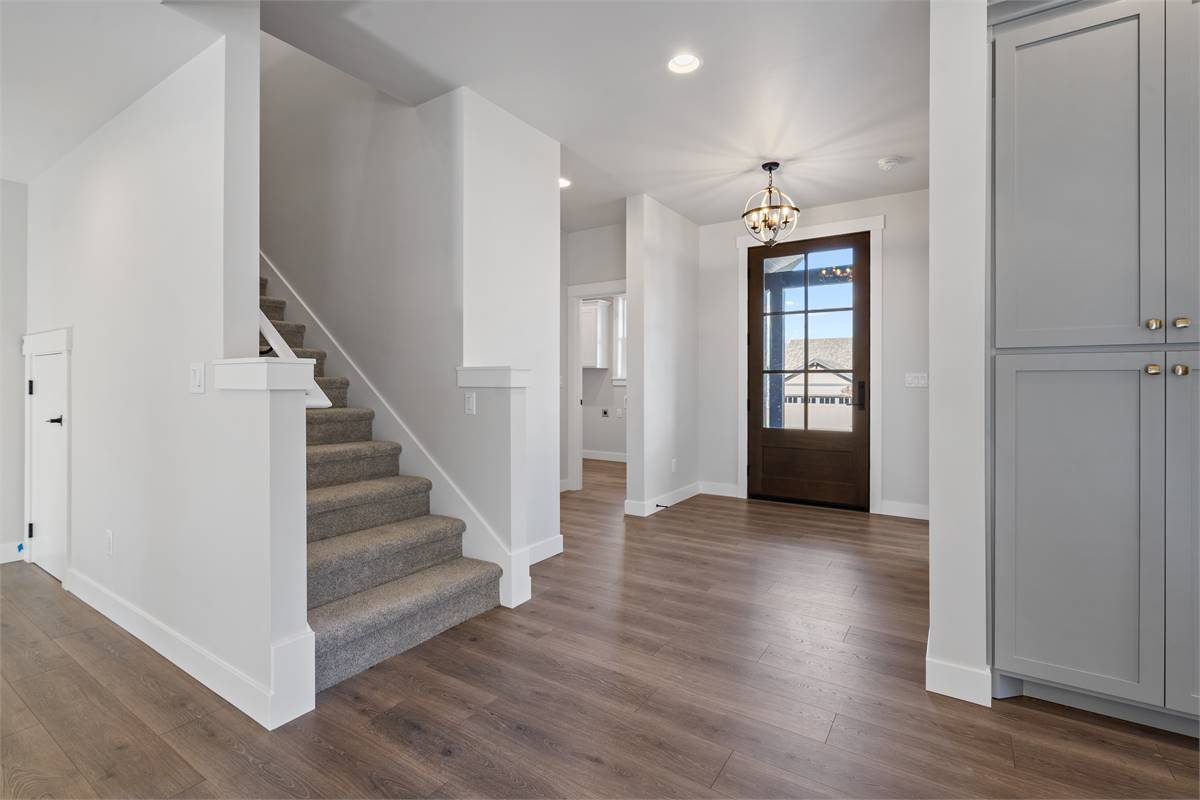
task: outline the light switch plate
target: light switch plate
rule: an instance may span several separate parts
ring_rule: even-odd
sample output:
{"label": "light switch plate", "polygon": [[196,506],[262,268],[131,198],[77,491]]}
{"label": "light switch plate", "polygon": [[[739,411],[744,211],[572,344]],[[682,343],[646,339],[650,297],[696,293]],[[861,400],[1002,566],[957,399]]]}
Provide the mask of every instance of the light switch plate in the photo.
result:
{"label": "light switch plate", "polygon": [[192,393],[201,394],[205,392],[205,366],[203,362],[195,362],[190,364],[189,377],[189,391]]}
{"label": "light switch plate", "polygon": [[917,373],[905,373],[905,388],[927,388],[929,384],[928,381],[928,373],[922,372]]}

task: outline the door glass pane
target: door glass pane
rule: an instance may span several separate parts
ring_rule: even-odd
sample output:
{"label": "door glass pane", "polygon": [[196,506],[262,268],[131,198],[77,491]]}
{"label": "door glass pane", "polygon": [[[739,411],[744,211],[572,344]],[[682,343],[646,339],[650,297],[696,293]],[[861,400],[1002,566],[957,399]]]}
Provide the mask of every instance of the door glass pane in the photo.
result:
{"label": "door glass pane", "polygon": [[763,428],[805,429],[804,392],[804,373],[800,373],[779,373],[763,375],[763,395],[764,401]]}
{"label": "door glass pane", "polygon": [[807,258],[808,290],[807,309],[849,308],[853,307],[853,250],[849,248],[809,253]]}
{"label": "door glass pane", "polygon": [[838,431],[850,432],[853,428],[854,383],[852,373],[809,372],[808,377],[808,392],[807,396],[808,416],[808,429],[813,430]]}
{"label": "door glass pane", "polygon": [[853,311],[848,311],[808,313],[808,353],[806,366],[810,369],[845,370],[853,370]]}
{"label": "door glass pane", "polygon": [[763,318],[763,370],[804,370],[805,353],[804,348],[805,329],[805,314],[790,314],[788,315],[768,315]]}
{"label": "door glass pane", "polygon": [[763,289],[764,293],[763,312],[801,311],[805,310],[804,285],[806,256],[800,255],[769,258],[764,259]]}

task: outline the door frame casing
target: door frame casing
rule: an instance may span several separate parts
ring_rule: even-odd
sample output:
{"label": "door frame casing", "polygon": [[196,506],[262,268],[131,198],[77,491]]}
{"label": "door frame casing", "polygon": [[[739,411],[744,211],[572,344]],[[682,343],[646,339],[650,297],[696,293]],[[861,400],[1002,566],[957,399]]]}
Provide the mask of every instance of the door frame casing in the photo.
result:
{"label": "door frame casing", "polygon": [[[71,352],[73,344],[73,331],[70,327],[29,334],[22,337],[22,354],[24,358],[24,374],[26,388],[33,377],[33,358],[40,356],[60,354],[65,356],[66,405],[67,467],[67,484],[63,489],[67,501],[64,513],[66,524],[66,572],[70,571],[72,549],[71,498],[71,427],[73,420],[71,408]],[[34,420],[32,395],[26,390],[24,408],[25,423],[24,440],[24,522],[22,537],[25,547],[22,555],[25,562],[32,562],[34,542],[28,536],[29,525],[33,521],[32,439]]]}
{"label": "door frame casing", "polygon": [[[567,476],[562,480],[561,491],[578,491],[582,488],[582,365],[580,354],[579,321],[581,301],[588,298],[626,294],[627,279],[571,285],[566,286],[567,316],[566,346],[567,350],[566,366],[567,430]],[[627,430],[626,459],[627,464],[632,456],[629,452]]]}
{"label": "door frame casing", "polygon": [[[787,242],[866,232],[870,234],[870,307],[869,426],[869,512],[927,519],[927,509],[918,510],[906,504],[885,504],[882,499],[882,448],[883,392],[882,376],[883,326],[883,232],[886,220],[885,214],[797,228]],[[750,235],[737,238],[739,273],[738,283],[738,384],[738,432],[737,497],[748,497],[748,370],[749,356],[747,346],[749,331],[748,307],[749,295],[748,250],[763,244]]]}

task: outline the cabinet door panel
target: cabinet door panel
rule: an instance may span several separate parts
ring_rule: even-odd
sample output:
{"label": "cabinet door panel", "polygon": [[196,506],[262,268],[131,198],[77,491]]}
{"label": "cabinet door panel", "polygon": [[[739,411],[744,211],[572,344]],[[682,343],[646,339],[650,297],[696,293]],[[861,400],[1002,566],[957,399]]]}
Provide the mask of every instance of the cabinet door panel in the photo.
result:
{"label": "cabinet door panel", "polygon": [[[1167,4],[1166,58],[1167,240],[1167,341],[1172,342],[1200,342],[1200,3],[1183,0],[1170,0]],[[1191,321],[1187,327],[1176,327],[1175,321],[1185,317]]]}
{"label": "cabinet door panel", "polygon": [[1167,548],[1166,587],[1166,704],[1169,708],[1200,715],[1200,543],[1200,354],[1193,352],[1168,353],[1167,365],[1184,365],[1190,370],[1187,376],[1167,375],[1166,463],[1167,467],[1166,544]]}
{"label": "cabinet door panel", "polygon": [[1165,374],[1147,375],[1146,363],[1163,364],[1165,352],[1044,355],[1000,355],[996,360],[995,660],[997,668],[1090,691],[1158,705],[1163,702],[1164,438],[1163,411]]}
{"label": "cabinet door panel", "polygon": [[1165,342],[1165,331],[1147,329],[1146,319],[1165,317],[1164,197],[1163,2],[1120,2],[1085,9],[997,35],[995,51],[995,282],[997,347]]}

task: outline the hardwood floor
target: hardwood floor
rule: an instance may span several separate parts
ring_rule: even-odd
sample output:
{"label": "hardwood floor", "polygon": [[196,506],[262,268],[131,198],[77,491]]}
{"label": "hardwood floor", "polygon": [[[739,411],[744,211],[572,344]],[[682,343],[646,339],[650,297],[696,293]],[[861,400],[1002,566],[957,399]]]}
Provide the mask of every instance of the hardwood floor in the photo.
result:
{"label": "hardwood floor", "polygon": [[565,553],[534,567],[534,599],[516,609],[496,609],[318,695],[316,711],[269,734],[145,646],[66,593],[35,566],[14,563],[0,568],[0,758],[4,797],[1051,797],[1197,797],[1197,746],[1192,740],[1025,698],[980,707],[927,693],[922,688],[928,599],[925,524],[840,511],[700,496],[646,519],[623,517],[624,465],[588,461],[583,491],[562,495]]}

